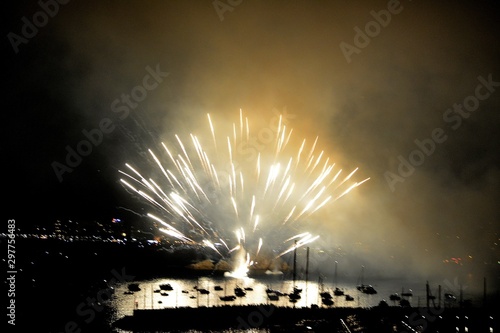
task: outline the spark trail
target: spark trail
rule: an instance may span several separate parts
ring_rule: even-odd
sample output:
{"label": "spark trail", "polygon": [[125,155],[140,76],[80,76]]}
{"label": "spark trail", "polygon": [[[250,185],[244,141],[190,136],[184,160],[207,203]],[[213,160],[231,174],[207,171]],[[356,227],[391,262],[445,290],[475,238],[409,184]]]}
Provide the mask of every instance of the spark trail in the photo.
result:
{"label": "spark trail", "polygon": [[245,154],[252,146],[252,134],[248,118],[240,111],[239,123],[233,123],[229,136],[217,133],[217,127],[208,114],[207,133],[200,137],[190,133],[184,142],[178,134],[170,145],[163,143],[157,153],[150,149],[147,174],[138,171],[130,164],[125,164],[127,171],[118,171],[124,176],[120,180],[124,187],[134,193],[154,207],[156,212],[147,214],[159,226],[159,230],[170,236],[185,242],[202,244],[224,257],[235,251],[246,251],[243,272],[254,263],[262,249],[276,250],[276,258],[314,241],[319,237],[306,231],[309,217],[327,204],[336,201],[367,180],[356,182],[350,181],[358,169],[356,168],[343,178],[341,169],[337,171],[323,151],[317,151],[318,137],[310,142],[304,138],[296,151],[291,143],[293,130],[287,128],[280,117],[277,128],[272,131],[273,136],[254,158]]}

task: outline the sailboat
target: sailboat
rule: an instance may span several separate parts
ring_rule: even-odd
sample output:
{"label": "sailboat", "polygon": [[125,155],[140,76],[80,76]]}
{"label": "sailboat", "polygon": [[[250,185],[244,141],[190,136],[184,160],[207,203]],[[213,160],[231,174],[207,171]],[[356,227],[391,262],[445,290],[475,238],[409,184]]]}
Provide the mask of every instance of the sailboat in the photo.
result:
{"label": "sailboat", "polygon": [[368,285],[364,284],[364,266],[362,266],[361,281],[361,283],[357,285],[357,287],[356,288],[363,293],[368,294],[377,294],[377,292],[372,285]]}
{"label": "sailboat", "polygon": [[294,303],[298,301],[297,300],[301,298],[300,292],[301,294],[302,289],[296,287],[296,263],[297,259],[296,255],[297,247],[297,241],[295,241],[294,257],[293,268],[293,292],[289,294],[289,300]]}
{"label": "sailboat", "polygon": [[344,291],[338,288],[337,285],[337,266],[338,262],[336,260],[335,262],[335,269],[334,282],[335,286],[334,295],[337,296],[342,296],[344,295]]}
{"label": "sailboat", "polygon": [[323,279],[320,274],[318,279],[318,283],[320,292],[319,295],[320,295],[322,299],[332,299],[332,294],[331,296],[330,292],[329,292],[324,289]]}

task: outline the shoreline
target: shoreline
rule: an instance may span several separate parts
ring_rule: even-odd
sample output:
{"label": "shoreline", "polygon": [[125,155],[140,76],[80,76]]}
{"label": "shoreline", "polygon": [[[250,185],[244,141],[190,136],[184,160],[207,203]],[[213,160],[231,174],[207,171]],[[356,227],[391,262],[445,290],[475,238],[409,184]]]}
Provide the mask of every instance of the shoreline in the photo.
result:
{"label": "shoreline", "polygon": [[308,331],[323,332],[339,332],[346,331],[344,325],[351,331],[359,330],[363,332],[393,332],[392,328],[398,328],[397,332],[410,331],[419,327],[427,328],[444,332],[456,332],[456,327],[465,327],[472,332],[489,332],[492,328],[495,333],[497,329],[495,317],[499,309],[498,305],[493,307],[459,308],[440,308],[380,306],[369,308],[334,308],[310,307],[306,308],[284,307],[279,307],[262,303],[261,305],[230,306],[228,305],[196,308],[188,307],[147,310],[134,310],[133,316],[124,316],[113,323],[113,327],[128,331],[150,331],[195,329],[206,330],[235,329],[268,329],[279,332],[304,332]]}

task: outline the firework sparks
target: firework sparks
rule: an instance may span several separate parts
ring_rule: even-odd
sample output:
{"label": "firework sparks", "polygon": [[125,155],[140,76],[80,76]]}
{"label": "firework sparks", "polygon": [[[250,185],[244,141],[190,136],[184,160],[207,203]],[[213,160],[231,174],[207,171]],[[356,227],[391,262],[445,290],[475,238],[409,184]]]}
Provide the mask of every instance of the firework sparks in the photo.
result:
{"label": "firework sparks", "polygon": [[[308,218],[328,203],[334,202],[368,180],[349,183],[357,168],[338,182],[342,170],[334,171],[335,164],[325,157],[325,151],[316,152],[318,137],[309,146],[304,138],[297,152],[290,145],[292,131],[280,120],[267,149],[259,149],[254,162],[245,152],[250,150],[253,138],[248,119],[240,109],[238,125],[233,122],[230,136],[225,136],[223,144],[219,143],[215,124],[208,114],[208,139],[204,140],[193,134],[189,134],[190,139],[185,144],[177,133],[172,145],[162,143],[163,151],[160,156],[149,150],[152,161],[148,177],[142,174],[129,164],[125,164],[129,172],[119,171],[125,178],[120,180],[124,187],[136,194],[156,209],[161,217],[151,214],[147,215],[161,226],[160,231],[181,241],[201,244],[211,249],[223,257],[234,251],[247,254],[238,260],[246,267],[240,268],[239,273],[246,273],[249,266],[265,246],[285,247],[277,257],[314,241],[319,238],[306,231],[293,235],[281,245],[275,235],[289,237],[295,230],[306,228]],[[289,245],[294,238],[298,242]],[[247,253],[245,249],[254,249]],[[250,253],[255,253],[252,259]]]}

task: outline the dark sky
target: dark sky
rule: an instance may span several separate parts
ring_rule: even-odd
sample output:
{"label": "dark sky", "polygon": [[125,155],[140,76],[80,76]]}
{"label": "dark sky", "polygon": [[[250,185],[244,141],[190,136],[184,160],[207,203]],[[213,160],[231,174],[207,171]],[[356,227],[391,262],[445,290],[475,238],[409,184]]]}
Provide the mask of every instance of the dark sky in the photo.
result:
{"label": "dark sky", "polygon": [[[208,112],[218,119],[237,121],[240,107],[250,117],[264,121],[273,117],[273,109],[293,114],[290,124],[300,136],[316,137],[327,153],[349,169],[359,167],[359,180],[370,177],[369,181],[339,202],[325,208],[320,225],[331,233],[326,243],[341,246],[361,256],[369,254],[382,265],[393,263],[401,268],[419,266],[424,272],[438,267],[448,269],[442,261],[459,256],[475,277],[489,271],[498,278],[500,201],[499,107],[500,103],[500,15],[496,1],[294,1],[254,1],[230,2],[192,1],[74,1],[47,9],[51,15],[40,14],[43,9],[36,1],[26,1],[4,10],[5,91],[2,154],[7,190],[6,214],[24,223],[57,218],[107,219],[124,213],[121,207],[135,207],[136,203],[119,184],[117,170],[130,160],[137,161],[146,149],[172,137],[173,133],[189,133],[202,123]],[[53,162],[66,164],[67,147],[74,149],[101,125],[108,131],[94,137],[100,143],[59,180]],[[149,69],[160,71],[160,82],[139,102],[116,113],[112,102],[143,84]],[[400,167],[400,157],[418,164],[413,170]],[[35,31],[29,26],[36,21]]]}

